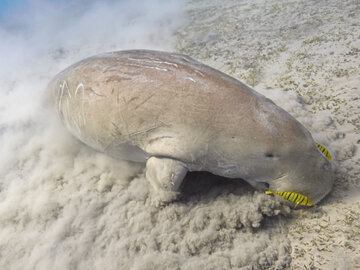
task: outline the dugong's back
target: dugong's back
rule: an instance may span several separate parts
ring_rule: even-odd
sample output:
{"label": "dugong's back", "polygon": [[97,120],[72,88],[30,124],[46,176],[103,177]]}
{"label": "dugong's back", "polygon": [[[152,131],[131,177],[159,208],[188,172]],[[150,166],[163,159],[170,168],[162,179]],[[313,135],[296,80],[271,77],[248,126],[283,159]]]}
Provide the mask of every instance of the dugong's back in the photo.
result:
{"label": "dugong's back", "polygon": [[[50,84],[53,91],[61,118],[73,135],[94,148],[125,159],[143,162],[150,156],[167,156],[191,163],[205,155],[213,141],[220,137],[226,138],[239,133],[239,128],[252,125],[252,130],[243,135],[244,147],[248,144],[247,138],[263,132],[263,128],[253,125],[254,117],[259,115],[258,110],[253,117],[250,108],[256,108],[259,100],[266,100],[263,96],[259,95],[240,82],[224,74],[183,55],[170,53],[140,50],[142,51],[125,51],[109,53],[89,58],[71,66],[56,76]],[[280,110],[270,101],[264,103],[270,106],[269,110]],[[277,135],[268,139],[287,140],[282,136]],[[289,120],[288,129],[295,124],[285,117],[284,122]]]}

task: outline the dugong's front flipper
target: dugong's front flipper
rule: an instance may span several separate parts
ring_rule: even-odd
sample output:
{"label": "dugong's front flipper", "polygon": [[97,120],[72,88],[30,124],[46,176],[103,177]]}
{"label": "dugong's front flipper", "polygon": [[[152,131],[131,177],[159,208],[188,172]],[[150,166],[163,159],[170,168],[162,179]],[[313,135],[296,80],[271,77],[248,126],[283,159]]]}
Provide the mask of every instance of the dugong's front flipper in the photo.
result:
{"label": "dugong's front flipper", "polygon": [[146,178],[150,183],[153,188],[153,192],[152,201],[157,205],[174,200],[177,197],[180,186],[188,170],[185,164],[180,161],[175,160],[170,158],[150,157],[146,163]]}

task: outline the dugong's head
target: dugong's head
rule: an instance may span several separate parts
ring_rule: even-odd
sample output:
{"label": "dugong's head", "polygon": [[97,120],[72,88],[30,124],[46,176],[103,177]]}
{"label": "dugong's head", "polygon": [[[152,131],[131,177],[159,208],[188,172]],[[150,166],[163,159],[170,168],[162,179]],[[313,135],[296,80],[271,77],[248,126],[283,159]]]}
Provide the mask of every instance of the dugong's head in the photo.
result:
{"label": "dugong's head", "polygon": [[257,107],[257,115],[265,114],[268,116],[263,121],[265,126],[270,127],[268,131],[257,135],[259,139],[259,147],[258,152],[262,152],[263,158],[258,160],[262,163],[259,166],[259,178],[254,178],[255,181],[259,181],[264,176],[263,181],[269,185],[269,189],[277,191],[289,191],[299,193],[306,196],[315,204],[325,197],[331,191],[334,180],[334,165],[319,149],[310,132],[298,121],[285,111],[278,107],[272,102],[268,100]]}
{"label": "dugong's head", "polygon": [[[309,140],[300,144],[293,143],[282,147],[277,151],[278,161],[278,167],[281,172],[278,176],[268,181],[269,187],[271,190],[284,191],[290,191],[302,194],[306,196],[315,204],[325,197],[332,189],[334,178],[334,169],[331,163],[319,150],[313,140]],[[304,146],[302,148],[298,148],[299,144]]]}
{"label": "dugong's head", "polygon": [[[232,157],[237,156],[238,178],[244,179],[254,186],[264,187],[264,182],[271,190],[278,191],[286,191],[295,192],[306,196],[315,204],[325,197],[332,189],[334,178],[334,166],[318,148],[316,143],[310,133],[304,126],[288,113],[264,97],[259,97],[252,106],[252,112],[248,112],[248,121],[236,132],[241,134],[242,141],[240,141],[227,148],[232,150]],[[250,127],[244,131],[244,126]],[[244,123],[244,117],[241,122]]]}

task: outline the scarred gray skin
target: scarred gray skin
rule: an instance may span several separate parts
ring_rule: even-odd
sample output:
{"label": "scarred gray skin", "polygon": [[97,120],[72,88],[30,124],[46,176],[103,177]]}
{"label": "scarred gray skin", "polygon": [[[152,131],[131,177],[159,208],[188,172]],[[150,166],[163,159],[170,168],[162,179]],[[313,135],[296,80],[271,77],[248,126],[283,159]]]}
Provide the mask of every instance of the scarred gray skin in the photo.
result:
{"label": "scarred gray skin", "polygon": [[298,192],[307,196],[315,203],[319,201],[331,190],[333,183],[333,169],[331,164],[319,151],[309,131],[288,113],[263,96],[239,81],[227,75],[184,55],[164,52],[140,50],[107,53],[92,57],[74,64],[57,75],[48,86],[55,99],[56,107],[63,122],[72,134],[87,145],[118,158],[139,162],[146,162],[146,178],[150,182],[159,201],[170,201],[176,197],[181,183],[187,171],[208,171],[214,174],[231,178],[241,178],[258,187],[260,183],[268,183],[273,190]]}

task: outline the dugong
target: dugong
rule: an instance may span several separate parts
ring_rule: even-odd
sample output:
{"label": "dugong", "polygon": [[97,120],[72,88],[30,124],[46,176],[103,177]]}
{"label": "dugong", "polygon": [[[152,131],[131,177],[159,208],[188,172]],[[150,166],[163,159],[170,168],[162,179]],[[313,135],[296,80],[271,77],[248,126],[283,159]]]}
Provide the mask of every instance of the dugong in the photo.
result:
{"label": "dugong", "polygon": [[207,171],[220,176],[245,180],[255,187],[267,187],[279,191],[293,191],[307,196],[313,203],[317,203],[331,190],[334,178],[332,165],[319,151],[309,131],[293,117],[270,100],[243,83],[225,74],[182,54],[145,50],[130,50],[113,52],[97,55],[78,62],[56,75],[48,87],[54,97],[56,108],[62,121],[70,132],[81,141],[95,149],[121,159],[146,163],[145,175],[152,188],[152,194],[162,202],[171,201],[179,194],[180,186],[188,171]]}

